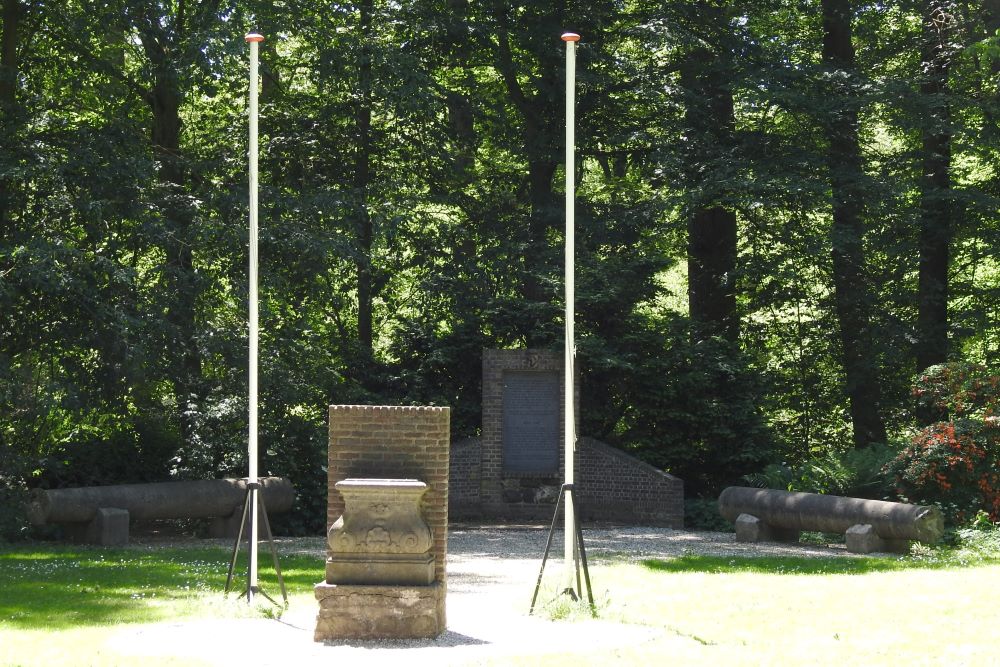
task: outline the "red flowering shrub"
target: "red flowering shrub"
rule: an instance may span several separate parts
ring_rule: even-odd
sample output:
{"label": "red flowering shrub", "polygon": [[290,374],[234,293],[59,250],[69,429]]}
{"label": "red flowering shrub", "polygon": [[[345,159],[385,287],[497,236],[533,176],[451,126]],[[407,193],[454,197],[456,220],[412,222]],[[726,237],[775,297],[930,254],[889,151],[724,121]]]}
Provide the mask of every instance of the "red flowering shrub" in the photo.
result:
{"label": "red flowering shrub", "polygon": [[905,449],[886,467],[886,472],[892,476],[897,493],[907,501],[940,505],[950,521],[960,524],[972,518],[981,510],[987,512],[992,522],[1000,520],[1000,376],[990,375],[983,366],[960,363],[929,367],[915,382],[913,393],[919,404],[946,416],[946,420],[934,423],[920,430]]}

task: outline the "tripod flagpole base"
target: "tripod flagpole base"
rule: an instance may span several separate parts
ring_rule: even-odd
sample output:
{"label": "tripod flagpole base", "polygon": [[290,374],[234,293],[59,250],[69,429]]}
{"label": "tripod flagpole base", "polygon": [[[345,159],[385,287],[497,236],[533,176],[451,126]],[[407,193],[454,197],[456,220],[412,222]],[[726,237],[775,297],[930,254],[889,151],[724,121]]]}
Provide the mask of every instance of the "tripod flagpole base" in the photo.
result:
{"label": "tripod flagpole base", "polygon": [[[273,562],[280,588],[284,606],[288,607],[288,597],[267,515],[266,508],[260,495],[261,486],[259,482],[248,483],[239,530],[234,543],[224,592],[227,597],[231,590],[240,546],[252,507],[256,506],[258,515],[262,520],[265,536],[270,548]],[[277,606],[281,606],[258,585],[254,583],[255,575],[248,564],[246,586],[238,597],[246,596],[248,604],[252,604],[258,593]],[[247,546],[248,552],[256,546],[252,544],[252,535],[254,531],[247,531]]]}
{"label": "tripod flagpole base", "polygon": [[576,588],[568,587],[561,591],[560,595],[567,595],[574,601],[581,600],[583,591],[581,584],[581,560],[584,580],[586,584],[587,597],[592,616],[596,616],[596,608],[593,597],[590,577],[580,519],[581,514],[579,506],[573,493],[574,484],[563,484],[560,490],[548,536],[539,573],[529,611],[529,616],[533,613],[541,585],[544,571],[551,548],[560,508],[565,495],[569,494],[575,508],[574,519],[577,547],[574,553],[574,564],[576,579]]}

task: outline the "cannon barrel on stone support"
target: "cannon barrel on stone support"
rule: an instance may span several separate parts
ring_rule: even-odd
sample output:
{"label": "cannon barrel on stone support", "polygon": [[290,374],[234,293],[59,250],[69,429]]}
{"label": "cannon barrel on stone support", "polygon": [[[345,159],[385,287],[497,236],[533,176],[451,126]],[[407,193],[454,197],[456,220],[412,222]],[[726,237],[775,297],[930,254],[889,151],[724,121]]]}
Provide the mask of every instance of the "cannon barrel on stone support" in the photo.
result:
{"label": "cannon barrel on stone support", "polygon": [[892,502],[798,492],[742,487],[727,487],[720,496],[717,504],[724,519],[736,522],[742,513],[754,517],[771,527],[786,531],[813,531],[835,533],[845,533],[857,526],[869,526],[881,540],[896,541],[916,540],[927,543],[936,542],[943,535],[943,516],[938,508]]}
{"label": "cannon barrel on stone support", "polygon": [[[111,510],[127,514],[123,520],[127,523],[128,519],[198,519],[202,518],[231,519],[239,511],[246,497],[247,479],[217,479],[213,480],[185,481],[70,488],[33,491],[28,508],[29,519],[36,525],[50,524],[85,525],[96,521],[102,511]],[[260,477],[262,499],[269,513],[280,513],[291,509],[295,496],[294,488],[288,478]],[[238,527],[239,516],[235,520]]]}

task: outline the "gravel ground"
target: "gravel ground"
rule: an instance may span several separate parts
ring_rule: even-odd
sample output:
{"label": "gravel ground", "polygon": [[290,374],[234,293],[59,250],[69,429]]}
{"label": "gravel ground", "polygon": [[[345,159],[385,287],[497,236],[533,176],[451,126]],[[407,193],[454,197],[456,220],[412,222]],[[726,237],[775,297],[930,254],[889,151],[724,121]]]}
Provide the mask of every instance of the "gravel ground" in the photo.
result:
{"label": "gravel ground", "polygon": [[[453,526],[449,534],[448,575],[448,632],[433,640],[354,641],[319,644],[312,641],[316,610],[315,604],[292,606],[280,620],[252,619],[150,624],[125,628],[114,636],[107,649],[124,656],[168,655],[201,660],[217,665],[230,664],[242,654],[248,638],[253,638],[252,664],[261,666],[350,664],[397,665],[403,648],[412,664],[474,664],[484,659],[529,654],[589,652],[641,643],[663,635],[651,628],[594,620],[571,623],[551,622],[527,615],[548,532],[545,526]],[[584,536],[588,557],[594,561],[674,557],[687,554],[738,555],[851,556],[842,545],[737,544],[732,533],[690,532],[638,527],[600,527],[586,530]],[[279,552],[314,554],[320,562],[325,556],[325,541],[321,538],[278,539]],[[561,566],[561,533],[557,534],[546,576],[556,576]],[[162,545],[162,541],[144,543],[139,540],[135,546]]]}

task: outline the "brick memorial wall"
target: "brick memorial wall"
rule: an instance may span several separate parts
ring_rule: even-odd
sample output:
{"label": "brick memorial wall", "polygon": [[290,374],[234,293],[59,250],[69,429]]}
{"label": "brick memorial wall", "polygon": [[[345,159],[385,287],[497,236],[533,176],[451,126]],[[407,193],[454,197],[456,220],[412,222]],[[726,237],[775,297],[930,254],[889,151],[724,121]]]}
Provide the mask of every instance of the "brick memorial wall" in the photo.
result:
{"label": "brick memorial wall", "polygon": [[[452,449],[451,488],[457,491],[451,498],[450,510],[453,517],[469,519],[550,519],[563,477],[563,353],[546,350],[483,350],[483,377],[482,438],[463,440]],[[576,446],[577,494],[585,518],[681,528],[683,524],[683,481],[604,443],[580,437]],[[579,401],[578,388],[574,400]]]}

